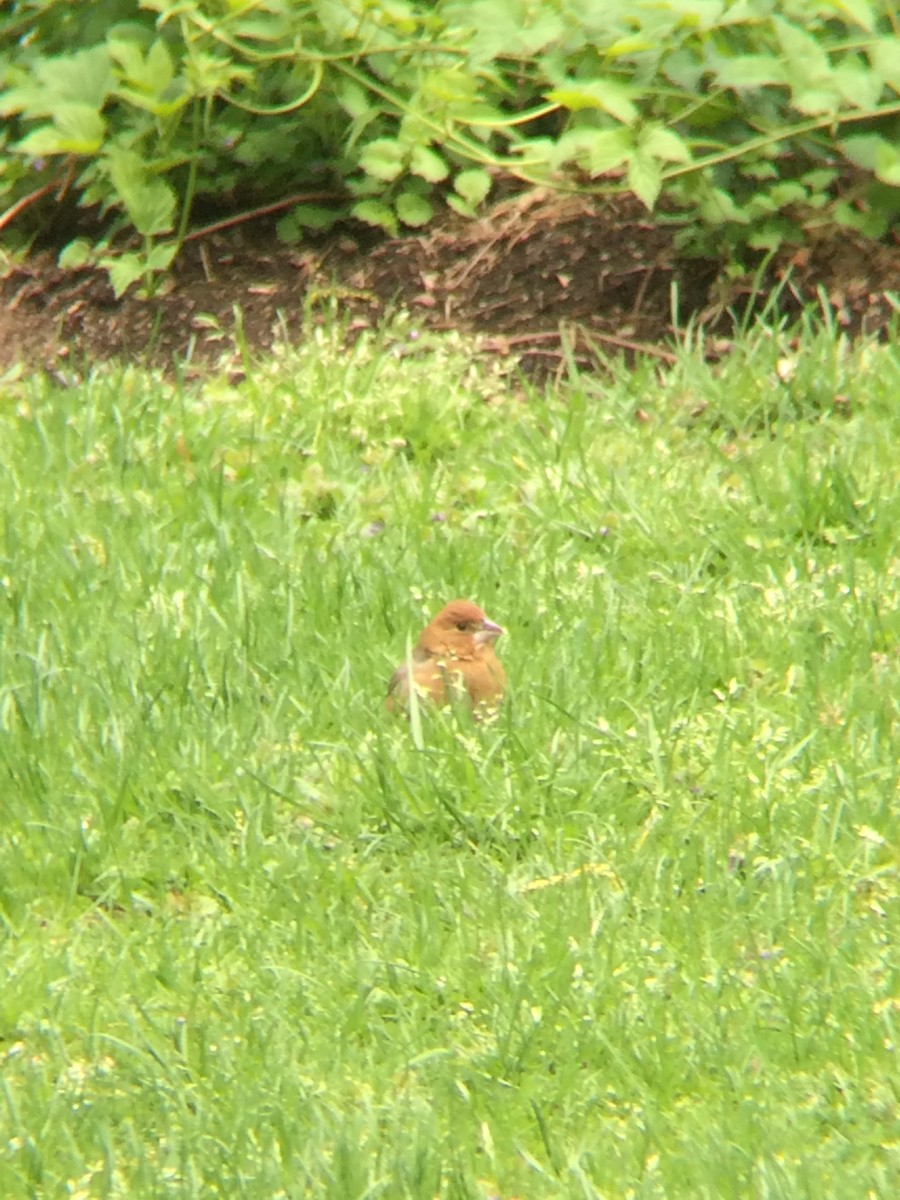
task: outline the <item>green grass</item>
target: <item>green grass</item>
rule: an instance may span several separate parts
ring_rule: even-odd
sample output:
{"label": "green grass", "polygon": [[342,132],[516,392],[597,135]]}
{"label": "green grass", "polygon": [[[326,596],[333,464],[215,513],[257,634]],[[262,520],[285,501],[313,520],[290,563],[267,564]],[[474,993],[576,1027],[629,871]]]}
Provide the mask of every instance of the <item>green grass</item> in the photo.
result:
{"label": "green grass", "polygon": [[[4,1197],[453,1197],[890,1197],[900,1172],[897,731],[900,684],[900,354],[896,346],[849,346],[831,331],[751,332],[727,360],[711,368],[689,347],[662,375],[653,363],[539,392],[477,365],[463,342],[416,339],[400,324],[346,351],[336,330],[255,366],[244,383],[171,384],[125,366],[64,389],[35,379],[6,385],[0,397],[0,822],[0,1064],[0,1194]],[[472,597],[510,631],[500,644],[512,694],[494,726],[430,716],[423,751],[381,709],[387,679],[426,616],[454,595]]]}

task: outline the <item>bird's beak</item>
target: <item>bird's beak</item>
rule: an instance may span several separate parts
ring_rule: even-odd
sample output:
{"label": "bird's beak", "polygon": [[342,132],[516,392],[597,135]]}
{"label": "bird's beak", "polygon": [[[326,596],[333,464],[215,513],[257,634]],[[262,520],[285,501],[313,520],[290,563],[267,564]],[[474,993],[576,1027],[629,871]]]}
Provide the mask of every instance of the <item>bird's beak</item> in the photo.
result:
{"label": "bird's beak", "polygon": [[474,638],[475,642],[480,645],[492,642],[501,636],[505,631],[503,627],[486,618],[483,622],[482,628],[475,633]]}

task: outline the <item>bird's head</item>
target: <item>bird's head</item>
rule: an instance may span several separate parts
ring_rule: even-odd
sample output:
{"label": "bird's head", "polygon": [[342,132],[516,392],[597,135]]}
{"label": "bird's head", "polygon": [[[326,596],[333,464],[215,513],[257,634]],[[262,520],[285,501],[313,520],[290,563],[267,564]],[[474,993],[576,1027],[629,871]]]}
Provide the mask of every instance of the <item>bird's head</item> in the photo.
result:
{"label": "bird's head", "polygon": [[475,603],[464,600],[455,600],[446,605],[433,619],[422,633],[418,646],[430,655],[447,654],[457,659],[473,658],[480,648],[493,642],[503,634],[503,628],[488,618]]}

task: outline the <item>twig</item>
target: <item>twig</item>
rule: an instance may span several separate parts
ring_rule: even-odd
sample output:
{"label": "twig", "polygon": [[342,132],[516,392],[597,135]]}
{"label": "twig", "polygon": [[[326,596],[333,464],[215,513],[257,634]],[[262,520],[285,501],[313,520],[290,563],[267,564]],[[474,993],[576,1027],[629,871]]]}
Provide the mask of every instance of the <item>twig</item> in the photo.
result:
{"label": "twig", "polygon": [[[58,179],[53,179],[46,184],[23,197],[0,215],[0,231],[10,223],[26,208],[56,188],[59,183]],[[74,164],[70,161],[57,195],[57,201],[62,200],[68,189],[74,174]]]}
{"label": "twig", "polygon": [[533,332],[515,335],[500,335],[495,338],[488,339],[484,344],[490,349],[498,348],[493,343],[502,343],[506,345],[514,345],[532,342],[560,339],[560,333],[555,331],[546,331],[540,332]]}
{"label": "twig", "polygon": [[[676,355],[651,344],[643,343],[609,334],[605,334],[595,331],[588,331],[579,325],[578,330],[590,347],[592,338],[625,349],[658,357],[673,365],[678,361]],[[547,340],[559,340],[561,336],[558,332],[549,331],[537,332],[515,335],[502,335],[488,340],[483,343],[487,349],[496,350],[504,346],[509,347]],[[539,353],[535,350],[528,353]]]}
{"label": "twig", "polygon": [[671,365],[676,364],[678,360],[676,355],[657,346],[628,339],[609,334],[605,334],[594,331],[588,332],[582,328],[581,332],[590,345],[593,338],[620,348],[657,357]]}
{"label": "twig", "polygon": [[332,191],[297,194],[264,206],[228,217],[204,227],[192,231],[185,236],[184,242],[193,241],[245,222],[266,216],[301,203],[332,201],[343,201],[347,197],[342,193]]}

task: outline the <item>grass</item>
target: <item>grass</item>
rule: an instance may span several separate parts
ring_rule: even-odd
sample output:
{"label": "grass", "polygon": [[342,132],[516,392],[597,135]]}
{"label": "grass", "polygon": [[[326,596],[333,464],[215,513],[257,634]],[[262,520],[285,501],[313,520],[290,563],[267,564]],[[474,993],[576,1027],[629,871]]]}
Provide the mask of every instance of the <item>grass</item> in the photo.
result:
{"label": "grass", "polygon": [[[244,382],[166,383],[133,367],[99,370],[70,388],[32,379],[7,384],[0,399],[0,766],[0,916],[2,920],[0,1196],[11,1197],[475,1198],[892,1196],[900,1166],[898,1102],[898,721],[900,353],[896,346],[849,345],[832,330],[750,331],[728,360],[710,367],[691,346],[662,375],[652,363],[540,391],[476,364],[464,342],[420,338],[400,323],[345,350],[336,328],[253,367]],[[421,752],[381,707],[386,680],[425,618],[454,594],[474,598],[510,631],[500,644],[512,694],[494,726],[430,715]]]}

